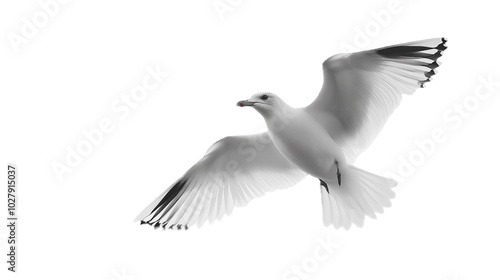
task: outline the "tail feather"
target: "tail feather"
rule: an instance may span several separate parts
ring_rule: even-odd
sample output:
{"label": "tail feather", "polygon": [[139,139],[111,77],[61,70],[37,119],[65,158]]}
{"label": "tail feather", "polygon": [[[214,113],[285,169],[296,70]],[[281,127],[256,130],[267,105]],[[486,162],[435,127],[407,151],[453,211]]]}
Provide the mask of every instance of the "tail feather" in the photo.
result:
{"label": "tail feather", "polygon": [[329,190],[328,192],[325,187],[321,187],[323,211],[323,221],[326,226],[332,225],[336,228],[342,228],[349,229],[353,223],[360,228],[364,223],[365,215],[376,219],[376,213],[383,213],[384,208],[392,206],[390,200],[396,195],[392,189],[397,184],[394,180],[376,175],[352,166],[348,166],[348,168],[342,172],[342,185],[340,186],[335,182],[327,182]]}

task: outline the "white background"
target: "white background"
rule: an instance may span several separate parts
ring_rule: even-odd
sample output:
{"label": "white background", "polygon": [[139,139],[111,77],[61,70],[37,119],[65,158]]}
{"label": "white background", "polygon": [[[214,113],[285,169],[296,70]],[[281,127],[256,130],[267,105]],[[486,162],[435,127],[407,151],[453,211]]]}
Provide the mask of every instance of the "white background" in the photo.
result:
{"label": "white background", "polygon": [[[231,1],[233,8],[219,16],[211,0],[201,1],[73,1],[63,5],[33,37],[16,47],[11,42],[12,33],[22,37],[23,16],[33,23],[33,16],[43,10],[37,1],[3,1],[0,5],[0,75],[1,169],[11,162],[18,165],[19,224],[18,274],[9,273],[3,260],[0,272],[9,279],[302,279],[440,279],[499,279],[500,248],[499,149],[500,86],[493,87],[489,96],[480,101],[473,95],[482,78],[500,81],[498,66],[498,11],[492,1],[450,2],[399,0],[396,12],[388,10],[389,1]],[[323,227],[318,179],[308,178],[295,187],[265,195],[214,224],[185,231],[162,231],[132,223],[136,215],[198,159],[214,141],[227,135],[256,133],[265,129],[262,117],[249,108],[236,108],[235,102],[261,91],[273,91],[293,106],[305,106],[314,99],[322,83],[321,62],[341,50],[341,44],[370,48],[445,35],[449,40],[438,74],[428,86],[405,98],[372,146],[355,162],[358,167],[383,175],[390,173],[401,177],[392,206],[376,220],[367,220],[364,227],[346,231]],[[67,150],[85,139],[81,131],[96,129],[102,119],[112,119],[114,128],[71,173],[65,173],[59,181],[53,169],[53,162],[64,164]],[[112,103],[141,83],[149,68],[157,66],[171,74],[123,119],[110,108]],[[423,157],[415,141],[431,137],[436,129],[443,131],[445,139]],[[334,240],[339,246],[325,260],[313,260],[319,240]],[[418,158],[411,174],[397,171],[412,154]],[[2,257],[7,253],[7,229],[2,221],[0,236]],[[458,115],[454,105],[468,103],[467,117]],[[373,17],[383,10],[392,17],[378,24]],[[309,272],[301,276],[291,273],[292,266],[304,266]],[[1,213],[6,213],[5,191],[1,200]],[[360,31],[366,34],[364,44],[356,41]]]}

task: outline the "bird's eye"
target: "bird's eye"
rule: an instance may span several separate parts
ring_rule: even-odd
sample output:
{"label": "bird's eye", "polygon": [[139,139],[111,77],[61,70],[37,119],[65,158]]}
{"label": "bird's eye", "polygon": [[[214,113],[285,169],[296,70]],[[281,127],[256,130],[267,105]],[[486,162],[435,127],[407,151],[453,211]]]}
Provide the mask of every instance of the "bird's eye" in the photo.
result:
{"label": "bird's eye", "polygon": [[269,97],[269,96],[265,94],[261,96],[262,101],[263,100],[267,100]]}

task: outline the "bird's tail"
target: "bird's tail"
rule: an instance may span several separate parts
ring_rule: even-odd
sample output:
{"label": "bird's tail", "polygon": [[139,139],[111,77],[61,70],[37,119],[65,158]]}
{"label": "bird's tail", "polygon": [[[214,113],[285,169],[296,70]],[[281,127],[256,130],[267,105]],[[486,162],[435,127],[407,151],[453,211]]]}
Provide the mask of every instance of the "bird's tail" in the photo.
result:
{"label": "bird's tail", "polygon": [[323,214],[323,221],[326,226],[332,225],[336,228],[344,227],[345,229],[349,229],[352,223],[360,227],[363,225],[365,216],[376,218],[375,213],[383,213],[383,208],[391,205],[390,199],[394,198],[395,194],[391,188],[397,185],[397,182],[391,179],[379,176],[349,165],[348,167],[341,171],[341,180],[337,181],[327,182],[328,188],[321,186]]}

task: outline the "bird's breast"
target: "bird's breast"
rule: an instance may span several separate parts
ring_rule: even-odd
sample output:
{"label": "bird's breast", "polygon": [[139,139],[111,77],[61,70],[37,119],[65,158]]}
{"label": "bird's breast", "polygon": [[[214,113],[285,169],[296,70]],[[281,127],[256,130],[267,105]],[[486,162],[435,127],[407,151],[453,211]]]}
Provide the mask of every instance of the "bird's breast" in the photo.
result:
{"label": "bird's breast", "polygon": [[327,131],[305,112],[300,112],[295,115],[285,120],[277,120],[273,123],[270,123],[266,120],[271,138],[279,152],[286,158],[304,171],[318,178],[325,178],[330,175],[335,160],[344,161],[343,153],[331,137]]}

